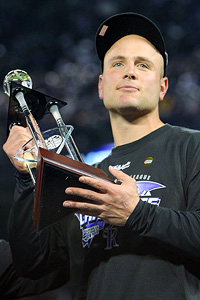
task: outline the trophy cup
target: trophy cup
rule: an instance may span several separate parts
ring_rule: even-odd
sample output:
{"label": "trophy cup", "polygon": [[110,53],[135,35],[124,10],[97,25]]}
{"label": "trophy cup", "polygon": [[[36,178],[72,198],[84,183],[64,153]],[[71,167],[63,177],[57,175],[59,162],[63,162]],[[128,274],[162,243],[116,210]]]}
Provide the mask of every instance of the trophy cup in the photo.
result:
{"label": "trophy cup", "polygon": [[[23,161],[26,165],[34,185],[33,222],[37,231],[40,231],[46,227],[56,222],[60,219],[76,211],[74,208],[64,208],[62,204],[66,199],[70,199],[74,201],[87,201],[81,197],[65,194],[65,190],[68,186],[72,186],[92,189],[91,187],[79,182],[79,177],[83,175],[92,177],[111,182],[113,182],[106,173],[99,169],[89,165],[85,164],[77,147],[72,137],[73,126],[65,124],[61,116],[59,109],[68,104],[62,101],[46,95],[32,89],[32,81],[29,75],[25,71],[17,69],[9,72],[5,77],[3,84],[4,91],[9,97],[8,122],[7,129],[8,135],[12,125],[28,126],[32,135],[32,139],[35,145],[28,151],[24,151],[24,157],[18,156],[23,147],[18,150],[14,157],[17,160]],[[57,125],[55,129],[50,129],[42,133],[37,122],[43,118],[47,113],[52,115]],[[68,156],[61,154],[61,151],[65,147]]]}

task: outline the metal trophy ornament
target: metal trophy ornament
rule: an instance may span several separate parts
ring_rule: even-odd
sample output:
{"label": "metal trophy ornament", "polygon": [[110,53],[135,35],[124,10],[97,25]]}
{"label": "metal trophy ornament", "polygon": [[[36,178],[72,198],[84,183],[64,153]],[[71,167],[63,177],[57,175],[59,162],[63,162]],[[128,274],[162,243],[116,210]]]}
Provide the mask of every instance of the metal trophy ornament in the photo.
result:
{"label": "metal trophy ornament", "polygon": [[[23,161],[26,165],[34,185],[33,222],[37,231],[41,230],[62,218],[74,212],[74,209],[64,208],[62,204],[66,197],[64,190],[69,186],[78,186],[84,188],[92,188],[79,182],[79,177],[83,175],[97,178],[108,181],[112,181],[103,171],[91,166],[85,164],[77,147],[72,137],[73,126],[65,124],[61,116],[59,109],[68,103],[66,103],[32,89],[32,81],[30,76],[23,70],[18,69],[9,72],[4,78],[3,87],[5,94],[9,96],[8,123],[7,127],[8,135],[12,125],[28,126],[32,135],[32,139],[26,143],[30,142],[34,144],[25,151],[27,143],[21,147],[14,156],[15,159]],[[38,123],[47,113],[52,115],[56,123],[57,127],[41,132]],[[71,195],[66,196],[75,201],[79,201],[84,200],[79,197]],[[61,150],[65,145],[68,155],[66,156],[61,154]]]}
{"label": "metal trophy ornament", "polygon": [[[28,106],[25,99],[24,95],[24,91],[23,87],[31,89],[32,87],[32,81],[30,76],[23,70],[18,69],[9,72],[4,78],[3,87],[4,91],[9,97],[14,96],[18,103],[16,112],[20,112],[19,108],[21,108],[21,111],[24,115],[26,123],[29,128],[34,140],[37,147],[47,148],[46,144],[43,137],[39,127]],[[32,153],[23,153],[23,158],[19,157],[16,154],[15,157],[17,159],[26,161],[26,165],[34,183],[35,181],[30,166],[35,166],[34,162],[36,162],[37,148],[33,146]],[[18,122],[12,122],[9,126],[9,130],[14,125],[19,125],[22,123]],[[22,148],[18,150],[17,154],[23,150]]]}
{"label": "metal trophy ornament", "polygon": [[30,76],[25,71],[18,69],[17,69],[9,72],[5,77],[3,83],[3,87],[4,93],[10,97],[11,92],[10,87],[11,89],[11,83],[14,82],[18,84],[31,89],[32,87],[32,80]]}
{"label": "metal trophy ornament", "polygon": [[[56,122],[58,130],[62,140],[62,145],[65,145],[71,158],[76,160],[83,161],[83,160],[71,135],[73,128],[72,126],[66,126],[59,112],[59,108],[66,104],[65,102],[58,100],[46,95],[33,90],[32,87],[32,80],[28,73],[22,70],[18,69],[9,72],[4,78],[3,87],[5,94],[10,97],[8,123],[8,131],[14,125],[28,126],[35,142],[35,149],[32,147],[32,158],[30,154],[22,158],[17,156],[22,149],[19,149],[14,159],[23,160],[27,163],[27,167],[32,178],[34,178],[29,166],[34,166],[33,162],[36,162],[37,150],[36,148],[43,148],[51,151],[53,147],[49,147],[49,143],[47,144],[39,127],[37,121],[43,118],[46,113],[51,113]],[[45,134],[51,134],[48,130]],[[53,133],[56,129],[52,130]],[[52,139],[50,144],[52,144]]]}

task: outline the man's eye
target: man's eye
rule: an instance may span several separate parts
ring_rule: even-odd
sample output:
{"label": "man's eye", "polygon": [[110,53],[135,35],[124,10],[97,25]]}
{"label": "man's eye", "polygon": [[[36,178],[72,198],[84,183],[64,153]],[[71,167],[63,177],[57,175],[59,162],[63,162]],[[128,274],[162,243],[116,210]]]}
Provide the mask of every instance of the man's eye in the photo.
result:
{"label": "man's eye", "polygon": [[148,65],[147,65],[143,63],[139,63],[138,66],[138,67],[142,68],[146,69],[144,68],[148,69]]}
{"label": "man's eye", "polygon": [[122,65],[122,63],[121,62],[117,62],[113,64],[113,67],[121,67]]}

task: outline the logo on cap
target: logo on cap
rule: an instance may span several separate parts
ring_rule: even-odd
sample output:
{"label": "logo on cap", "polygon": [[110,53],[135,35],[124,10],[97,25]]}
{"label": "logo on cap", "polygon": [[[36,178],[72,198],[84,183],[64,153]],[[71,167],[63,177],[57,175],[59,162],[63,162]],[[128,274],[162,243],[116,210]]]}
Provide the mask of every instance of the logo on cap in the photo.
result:
{"label": "logo on cap", "polygon": [[103,26],[99,33],[100,36],[104,36],[108,28],[108,26],[107,25],[103,25]]}

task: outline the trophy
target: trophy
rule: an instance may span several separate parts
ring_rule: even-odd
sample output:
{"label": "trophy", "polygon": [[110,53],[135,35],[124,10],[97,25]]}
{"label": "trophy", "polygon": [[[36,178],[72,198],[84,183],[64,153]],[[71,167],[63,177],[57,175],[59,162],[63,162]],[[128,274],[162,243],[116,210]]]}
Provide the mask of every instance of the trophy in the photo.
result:
{"label": "trophy", "polygon": [[[12,126],[16,125],[29,127],[32,137],[31,141],[27,141],[35,144],[27,150],[24,151],[27,143],[20,148],[15,155],[14,158],[25,163],[34,185],[33,222],[37,231],[40,231],[77,210],[71,208],[64,208],[62,204],[66,199],[70,199],[74,201],[87,201],[81,197],[70,195],[66,195],[65,190],[68,186],[72,186],[92,189],[91,187],[79,182],[79,177],[83,175],[92,177],[111,182],[113,182],[106,173],[99,169],[89,165],[85,164],[72,136],[73,126],[65,124],[60,113],[60,109],[67,104],[67,103],[44,94],[33,89],[31,77],[25,71],[17,69],[9,72],[4,78],[3,87],[5,94],[9,96],[8,122],[7,129],[8,135]],[[38,123],[47,114],[52,115],[57,127],[41,132]],[[67,154],[62,154],[63,149],[67,150]],[[23,157],[19,155],[23,150]]]}

